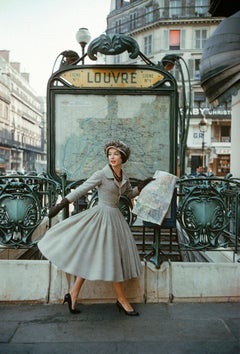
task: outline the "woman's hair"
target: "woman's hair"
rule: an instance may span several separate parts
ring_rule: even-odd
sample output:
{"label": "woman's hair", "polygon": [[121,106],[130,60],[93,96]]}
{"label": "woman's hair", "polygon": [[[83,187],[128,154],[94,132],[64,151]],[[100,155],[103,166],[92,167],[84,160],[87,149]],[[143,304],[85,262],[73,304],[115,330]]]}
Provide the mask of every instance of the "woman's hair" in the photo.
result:
{"label": "woman's hair", "polygon": [[117,150],[121,153],[122,161],[124,164],[128,159],[129,157],[131,152],[129,147],[121,141],[119,140],[113,140],[113,141],[106,143],[104,147],[104,151],[107,156],[108,156],[108,150],[111,148],[113,148]]}

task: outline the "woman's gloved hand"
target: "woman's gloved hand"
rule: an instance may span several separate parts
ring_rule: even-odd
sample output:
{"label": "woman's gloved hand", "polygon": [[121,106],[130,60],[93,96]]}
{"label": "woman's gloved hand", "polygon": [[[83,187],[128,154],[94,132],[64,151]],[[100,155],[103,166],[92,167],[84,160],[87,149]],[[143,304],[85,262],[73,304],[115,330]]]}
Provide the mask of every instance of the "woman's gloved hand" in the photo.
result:
{"label": "woman's gloved hand", "polygon": [[63,198],[65,199],[62,199],[62,201],[49,209],[48,217],[51,218],[52,218],[57,215],[60,211],[61,210],[69,205],[70,202],[69,202],[67,198]]}
{"label": "woman's gloved hand", "polygon": [[138,183],[140,184],[137,185],[139,192],[140,193],[145,186],[152,181],[156,179],[155,178],[149,177],[150,178],[146,178],[146,179],[142,181]]}

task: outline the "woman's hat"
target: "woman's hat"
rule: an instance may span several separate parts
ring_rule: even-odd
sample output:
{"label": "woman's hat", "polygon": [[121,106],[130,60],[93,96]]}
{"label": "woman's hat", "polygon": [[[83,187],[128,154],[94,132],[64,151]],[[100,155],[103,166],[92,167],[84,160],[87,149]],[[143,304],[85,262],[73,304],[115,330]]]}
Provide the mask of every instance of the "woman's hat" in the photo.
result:
{"label": "woman's hat", "polygon": [[131,152],[129,147],[121,141],[119,140],[113,140],[113,141],[106,143],[104,149],[105,154],[108,155],[108,150],[111,148],[113,148],[117,150],[121,153],[122,158],[122,162],[125,163],[128,159],[130,155]]}

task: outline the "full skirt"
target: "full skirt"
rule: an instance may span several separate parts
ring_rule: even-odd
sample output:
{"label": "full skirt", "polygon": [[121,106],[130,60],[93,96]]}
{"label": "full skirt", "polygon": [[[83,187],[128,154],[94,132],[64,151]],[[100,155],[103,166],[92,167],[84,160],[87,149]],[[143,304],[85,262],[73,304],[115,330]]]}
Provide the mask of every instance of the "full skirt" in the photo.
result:
{"label": "full skirt", "polygon": [[118,282],[138,277],[142,271],[142,266],[136,245],[129,226],[123,216],[119,209],[104,205],[98,205],[80,213],[70,217],[55,225],[47,231],[44,237],[39,241],[38,246],[42,254],[60,269],[70,274],[90,280],[101,280]]}

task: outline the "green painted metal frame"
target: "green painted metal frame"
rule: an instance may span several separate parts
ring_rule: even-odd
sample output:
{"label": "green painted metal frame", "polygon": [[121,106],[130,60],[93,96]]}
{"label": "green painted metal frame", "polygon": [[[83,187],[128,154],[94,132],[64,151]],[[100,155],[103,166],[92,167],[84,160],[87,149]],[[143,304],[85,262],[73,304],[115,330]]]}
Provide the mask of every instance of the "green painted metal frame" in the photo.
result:
{"label": "green painted metal frame", "polygon": [[[162,225],[158,225],[147,222],[143,222],[144,227],[152,228],[154,232],[153,235],[153,243],[151,252],[146,253],[144,248],[144,256],[146,260],[149,260],[159,269],[166,253],[170,259],[171,257],[172,230],[177,231],[178,237],[178,251],[185,256],[190,255],[189,259],[194,259],[193,252],[197,252],[199,257],[199,252],[213,251],[219,252],[232,251],[233,254],[232,261],[240,261],[239,257],[240,247],[240,179],[232,178],[231,173],[223,178],[212,175],[211,177],[189,177],[185,176],[179,179],[176,186],[177,198],[173,196],[172,202],[171,215],[171,219],[164,219]],[[163,250],[163,246],[161,243],[161,229],[169,229],[169,253]],[[143,230],[143,239],[144,235],[145,230]]]}
{"label": "green painted metal frame", "polygon": [[[55,155],[56,151],[55,136],[55,120],[54,116],[56,108],[55,99],[55,95],[59,94],[64,95],[64,94],[81,95],[91,94],[98,95],[132,95],[134,96],[155,94],[156,95],[169,95],[171,104],[170,105],[170,141],[169,145],[170,153],[169,172],[176,175],[177,167],[177,132],[178,112],[177,107],[178,99],[178,95],[175,81],[170,73],[164,71],[165,80],[157,87],[146,89],[123,89],[121,88],[112,90],[112,88],[106,89],[101,88],[97,89],[81,89],[70,86],[55,86],[59,82],[59,78],[64,71],[60,70],[51,77],[48,85],[47,108],[47,115],[48,119],[47,124],[48,128],[48,135],[47,139],[48,143],[47,155],[48,163],[48,173],[55,181],[61,182],[61,176],[57,175],[54,168],[55,164]],[[147,69],[146,66],[134,65],[128,65],[128,69]],[[84,65],[85,69],[100,68],[104,68],[106,67],[101,65],[95,66]],[[163,71],[158,66],[153,67],[150,68],[162,74]],[[116,65],[114,66],[107,66],[108,69],[122,68],[122,66]],[[72,66],[70,70],[78,70],[80,66]],[[69,183],[73,181],[67,181],[66,188]],[[171,85],[166,85],[171,82]]]}
{"label": "green painted metal frame", "polygon": [[[53,73],[48,82],[47,94],[48,144],[47,154],[48,162],[48,172],[49,176],[61,184],[62,177],[57,174],[55,170],[55,155],[56,151],[55,136],[55,95],[59,94],[63,94],[83,95],[87,94],[102,95],[110,95],[114,94],[121,95],[127,94],[132,95],[147,95],[154,94],[160,95],[164,94],[170,96],[170,144],[169,142],[170,155],[169,172],[175,174],[177,169],[177,147],[178,101],[178,93],[176,79],[167,71],[166,71],[161,63],[154,64],[140,52],[138,44],[133,38],[123,35],[116,35],[112,36],[103,35],[90,42],[87,55],[93,60],[96,60],[98,52],[108,55],[115,55],[128,50],[132,59],[136,59],[139,56],[147,65],[84,65],[84,69],[121,69],[123,68],[143,70],[147,69],[161,73],[164,79],[153,87],[143,89],[139,87],[134,89],[126,88],[116,88],[112,89],[112,87],[106,88],[79,88],[63,80],[61,76],[64,72],[78,70],[83,67],[78,64],[84,58],[78,58],[73,64],[68,64],[68,60],[64,60],[65,65],[61,65],[59,70]],[[63,194],[65,195],[69,185],[73,182],[66,179]]]}
{"label": "green painted metal frame", "polygon": [[1,176],[0,181],[0,244],[5,248],[31,248],[38,242],[32,240],[33,233],[46,215],[47,215],[47,211],[51,205],[55,204],[60,191],[60,184],[44,175],[11,175],[7,176]]}
{"label": "green painted metal frame", "polygon": [[215,177],[216,176],[206,177],[200,177],[190,178],[184,177],[178,180],[178,194],[179,198],[178,202],[177,217],[180,226],[184,231],[186,236],[185,241],[179,247],[186,250],[222,250],[231,248],[236,255],[240,250],[240,224],[239,220],[240,206],[240,180],[232,178],[232,174],[228,174],[225,178]]}

